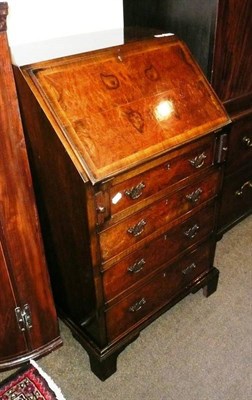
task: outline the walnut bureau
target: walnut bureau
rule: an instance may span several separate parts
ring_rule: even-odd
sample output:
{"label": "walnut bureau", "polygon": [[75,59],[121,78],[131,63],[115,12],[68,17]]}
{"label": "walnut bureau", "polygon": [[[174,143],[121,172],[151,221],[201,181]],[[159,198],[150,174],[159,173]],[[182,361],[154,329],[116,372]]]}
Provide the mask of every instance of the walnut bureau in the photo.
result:
{"label": "walnut bureau", "polygon": [[203,287],[206,297],[216,290],[219,272],[213,265],[215,249],[215,219],[222,180],[222,166],[226,156],[226,139],[230,121],[224,109],[186,47],[175,36],[148,39],[110,48],[29,65],[15,70],[23,121],[30,158],[54,295],[59,312],[76,337],[88,352],[92,371],[103,380],[115,372],[117,356],[152,321],[185,296]]}

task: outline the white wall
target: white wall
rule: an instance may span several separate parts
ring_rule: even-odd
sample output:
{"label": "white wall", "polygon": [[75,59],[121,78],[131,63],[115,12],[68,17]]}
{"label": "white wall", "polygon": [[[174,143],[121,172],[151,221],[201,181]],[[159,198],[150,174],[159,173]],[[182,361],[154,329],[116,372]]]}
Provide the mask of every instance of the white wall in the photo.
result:
{"label": "white wall", "polygon": [[20,44],[29,43],[55,38],[90,32],[118,29],[123,27],[123,0],[27,0],[8,0],[9,8],[9,15],[7,20],[8,28],[8,38],[10,46],[15,46]]}

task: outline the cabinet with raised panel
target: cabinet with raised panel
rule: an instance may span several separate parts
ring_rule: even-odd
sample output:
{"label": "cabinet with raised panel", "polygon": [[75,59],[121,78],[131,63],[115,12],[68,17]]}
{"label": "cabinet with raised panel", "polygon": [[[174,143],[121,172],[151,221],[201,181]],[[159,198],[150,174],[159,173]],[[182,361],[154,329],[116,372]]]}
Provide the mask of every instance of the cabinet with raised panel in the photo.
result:
{"label": "cabinet with raised panel", "polygon": [[58,323],[47,269],[34,197],[30,172],[22,128],[6,33],[7,4],[0,2],[0,138],[0,275],[1,288],[0,293],[0,370],[8,369],[23,363],[31,358],[36,358],[49,352],[58,347],[62,343],[59,334]]}

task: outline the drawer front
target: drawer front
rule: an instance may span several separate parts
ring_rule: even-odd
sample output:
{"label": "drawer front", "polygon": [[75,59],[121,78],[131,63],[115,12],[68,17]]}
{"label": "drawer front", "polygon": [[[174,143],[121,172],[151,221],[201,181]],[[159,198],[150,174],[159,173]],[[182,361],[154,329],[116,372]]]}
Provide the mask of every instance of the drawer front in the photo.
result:
{"label": "drawer front", "polygon": [[230,177],[224,180],[219,219],[218,226],[220,230],[227,226],[231,225],[237,221],[245,215],[252,211],[252,169],[246,169],[230,176]]}
{"label": "drawer front", "polygon": [[157,311],[159,309],[166,304],[184,288],[193,283],[200,276],[210,269],[212,246],[206,243],[193,252],[186,256],[178,262],[170,266],[158,273],[152,281],[135,291],[118,303],[110,308],[106,312],[107,335],[110,342],[120,335],[127,332],[135,327]]}
{"label": "drawer front", "polygon": [[162,164],[129,179],[112,187],[110,191],[111,205],[111,216],[129,207],[133,206],[140,201],[141,201],[177,182],[195,174],[213,164],[213,158],[215,138],[214,135],[212,135],[197,142],[192,145],[184,147],[176,156],[171,156]]}
{"label": "drawer front", "polygon": [[231,130],[230,137],[228,156],[227,166],[226,173],[228,174],[236,172],[237,170],[246,165],[252,169],[252,113],[247,116],[233,122],[233,125]]}
{"label": "drawer front", "polygon": [[206,201],[214,197],[219,190],[220,174],[218,170],[215,170],[198,182],[188,186],[154,203],[137,213],[117,224],[105,230],[100,233],[100,245],[102,262],[126,250],[131,246],[139,242],[166,224],[191,210]]}
{"label": "drawer front", "polygon": [[210,205],[182,223],[178,222],[169,230],[157,238],[123,259],[118,263],[104,271],[103,281],[105,300],[108,301],[112,299],[129,288],[133,285],[141,283],[143,279],[152,273],[158,268],[187,248],[205,238],[212,232],[214,224],[214,205]]}

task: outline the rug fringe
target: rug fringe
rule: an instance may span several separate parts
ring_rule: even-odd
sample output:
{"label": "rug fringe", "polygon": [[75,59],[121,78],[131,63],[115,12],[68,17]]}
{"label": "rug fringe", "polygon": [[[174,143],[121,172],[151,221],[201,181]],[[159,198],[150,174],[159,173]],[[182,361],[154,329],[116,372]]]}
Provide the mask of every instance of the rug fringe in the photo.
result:
{"label": "rug fringe", "polygon": [[57,400],[66,400],[62,393],[60,389],[55,383],[51,377],[33,360],[30,360],[30,363],[37,369],[40,374],[47,382],[51,390],[55,393]]}

